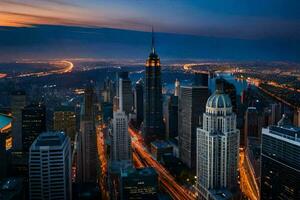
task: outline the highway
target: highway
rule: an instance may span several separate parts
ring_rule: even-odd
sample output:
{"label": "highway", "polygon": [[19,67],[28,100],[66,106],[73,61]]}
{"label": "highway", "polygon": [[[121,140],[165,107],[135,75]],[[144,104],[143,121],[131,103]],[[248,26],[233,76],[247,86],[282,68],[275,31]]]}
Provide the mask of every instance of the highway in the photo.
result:
{"label": "highway", "polygon": [[259,194],[259,187],[258,187],[254,177],[253,173],[249,172],[246,167],[247,163],[245,155],[245,151],[242,149],[240,152],[240,159],[239,163],[240,175],[240,187],[243,193],[251,200],[256,200],[260,199]]}
{"label": "highway", "polygon": [[173,199],[184,200],[192,200],[196,199],[196,194],[193,193],[187,189],[178,184],[175,180],[175,179],[161,164],[153,158],[144,146],[143,140],[140,134],[136,131],[131,128],[128,129],[130,136],[131,134],[132,141],[131,143],[133,151],[133,158],[136,163],[142,167],[145,166],[149,166],[154,168],[158,174],[159,175],[159,179],[163,186]]}
{"label": "highway", "polygon": [[[58,67],[58,69],[56,69],[48,71],[38,72],[26,73],[18,75],[17,77],[21,78],[24,77],[28,77],[32,76],[35,77],[39,77],[51,75],[56,74],[61,74],[73,72],[72,71],[74,67],[74,65],[73,63],[69,61],[64,60],[62,61],[56,61],[50,62],[48,63],[54,65]],[[35,63],[37,62],[32,62]]]}
{"label": "highway", "polygon": [[107,162],[105,148],[105,140],[103,130],[104,132],[105,126],[103,126],[99,125],[96,130],[97,136],[97,144],[98,158],[100,162],[100,166],[101,172],[99,178],[99,186],[102,192],[102,199],[109,199],[109,193],[107,179]]}

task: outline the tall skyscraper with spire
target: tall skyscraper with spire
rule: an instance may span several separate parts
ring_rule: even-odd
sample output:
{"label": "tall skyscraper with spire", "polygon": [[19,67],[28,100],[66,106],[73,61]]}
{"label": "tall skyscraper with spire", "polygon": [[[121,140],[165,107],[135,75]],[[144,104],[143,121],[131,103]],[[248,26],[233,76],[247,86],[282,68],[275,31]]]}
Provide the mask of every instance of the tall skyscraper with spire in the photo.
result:
{"label": "tall skyscraper with spire", "polygon": [[155,50],[154,37],[153,28],[152,30],[152,47],[151,52],[146,62],[145,76],[144,99],[144,129],[143,133],[145,141],[148,144],[156,139],[163,138],[164,136],[163,111],[162,106],[163,99],[162,101],[162,93],[161,72],[160,59],[157,54]]}

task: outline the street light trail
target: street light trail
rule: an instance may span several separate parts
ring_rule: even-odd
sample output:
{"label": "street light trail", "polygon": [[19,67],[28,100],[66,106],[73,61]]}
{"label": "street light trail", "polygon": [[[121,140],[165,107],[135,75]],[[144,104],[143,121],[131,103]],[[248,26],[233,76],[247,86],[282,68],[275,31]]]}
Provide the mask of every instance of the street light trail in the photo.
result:
{"label": "street light trail", "polygon": [[128,129],[128,130],[132,138],[132,143],[131,143],[133,150],[134,148],[134,153],[139,154],[133,157],[135,158],[139,158],[139,157],[143,159],[142,162],[147,163],[145,164],[152,167],[155,169],[159,176],[159,178],[164,187],[167,191],[172,197],[172,198],[180,200],[195,200],[194,195],[191,195],[191,192],[181,186],[177,183],[172,175],[158,162],[154,159],[152,157],[149,153],[145,148],[143,144],[143,140],[139,133],[138,133],[131,128]]}
{"label": "street light trail", "polygon": [[259,193],[258,188],[256,185],[256,183],[251,183],[254,182],[250,180],[254,180],[255,182],[255,178],[253,179],[249,173],[247,171],[245,167],[246,162],[245,153],[243,149],[241,152],[240,150],[240,162],[239,164],[241,181],[240,182],[242,192],[251,200],[258,200],[259,198]]}

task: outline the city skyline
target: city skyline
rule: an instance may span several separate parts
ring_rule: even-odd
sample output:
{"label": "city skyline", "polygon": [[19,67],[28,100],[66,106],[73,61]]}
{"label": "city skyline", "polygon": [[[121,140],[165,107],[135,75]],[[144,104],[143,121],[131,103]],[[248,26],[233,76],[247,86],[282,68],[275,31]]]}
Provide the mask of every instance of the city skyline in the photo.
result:
{"label": "city skyline", "polygon": [[0,198],[7,200],[45,199],[84,200],[106,199],[117,200],[137,199],[152,200],[164,199],[181,200],[264,200],[282,198],[300,200],[300,57],[299,14],[297,7],[300,3],[292,1],[284,4],[283,0],[238,2],[234,0],[190,1],[168,0],[139,1],[65,0],[2,0],[0,6]]}

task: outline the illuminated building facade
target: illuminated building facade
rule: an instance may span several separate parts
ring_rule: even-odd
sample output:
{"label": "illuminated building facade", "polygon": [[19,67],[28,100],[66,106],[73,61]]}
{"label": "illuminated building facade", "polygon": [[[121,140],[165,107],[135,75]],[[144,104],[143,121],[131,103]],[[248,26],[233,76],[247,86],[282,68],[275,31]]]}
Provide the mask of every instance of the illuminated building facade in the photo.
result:
{"label": "illuminated building facade", "polygon": [[300,133],[300,129],[291,125],[285,114],[282,119],[279,121],[277,126],[271,126],[268,128],[262,128],[262,140],[261,163],[261,199],[284,199],[293,200],[300,199]]}
{"label": "illuminated building facade", "polygon": [[62,131],[70,137],[72,143],[74,142],[76,133],[76,116],[75,111],[73,107],[65,106],[63,106],[58,108],[54,111],[53,126],[54,130],[57,131]]}
{"label": "illuminated building facade", "polygon": [[224,199],[231,199],[235,195],[231,192],[237,188],[238,174],[239,146],[239,131],[236,127],[236,115],[232,110],[232,105],[229,96],[221,90],[217,90],[207,101],[206,107],[206,111],[203,115],[203,127],[197,129],[197,173],[199,189],[200,193],[199,192],[200,199],[218,199],[218,196],[223,196]]}
{"label": "illuminated building facade", "polygon": [[111,154],[112,161],[119,160],[131,160],[131,140],[128,131],[128,119],[124,111],[118,111],[113,113],[113,121],[112,119],[113,127],[113,132],[111,142]]}
{"label": "illuminated building facade", "polygon": [[161,72],[160,59],[157,54],[154,47],[154,43],[153,32],[152,34],[152,50],[146,62],[145,74],[144,97],[144,118],[143,129],[144,127],[143,133],[146,144],[150,144],[153,140],[164,138],[163,108],[162,89],[161,76]]}

